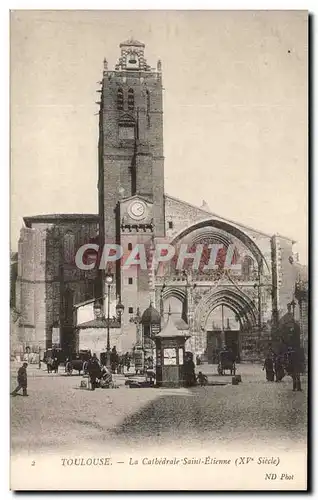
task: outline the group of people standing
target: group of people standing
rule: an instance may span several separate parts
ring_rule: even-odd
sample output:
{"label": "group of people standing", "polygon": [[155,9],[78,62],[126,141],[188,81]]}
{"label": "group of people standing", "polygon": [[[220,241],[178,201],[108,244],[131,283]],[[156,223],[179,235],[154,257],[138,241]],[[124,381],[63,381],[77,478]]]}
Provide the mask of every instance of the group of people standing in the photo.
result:
{"label": "group of people standing", "polygon": [[101,358],[101,362],[97,357],[95,352],[91,357],[85,364],[85,372],[90,376],[91,389],[94,390],[97,386],[104,387],[109,387],[112,382],[112,374],[118,374],[123,372],[125,366],[129,372],[131,361],[130,353],[129,355],[128,351],[125,355],[118,355],[116,348],[117,347],[113,347],[110,354],[110,370],[105,365],[106,358],[102,360],[102,355]]}
{"label": "group of people standing", "polygon": [[111,369],[112,373],[123,373],[125,366],[128,372],[129,371],[131,364],[131,357],[129,353],[127,352],[123,355],[119,355],[117,352],[115,345],[112,349],[110,356]]}
{"label": "group of people standing", "polygon": [[301,384],[300,375],[303,369],[299,353],[298,351],[290,347],[289,347],[287,351],[282,353],[276,353],[270,348],[264,362],[263,370],[265,370],[266,376],[266,380],[272,382],[279,382],[283,379],[286,374],[291,376],[293,381],[293,391],[301,391]]}
{"label": "group of people standing", "polygon": [[95,353],[94,353],[91,358],[87,361],[85,369],[90,377],[91,390],[95,390],[97,387],[101,387],[106,388],[111,386],[112,380],[112,374],[108,368],[100,363]]}

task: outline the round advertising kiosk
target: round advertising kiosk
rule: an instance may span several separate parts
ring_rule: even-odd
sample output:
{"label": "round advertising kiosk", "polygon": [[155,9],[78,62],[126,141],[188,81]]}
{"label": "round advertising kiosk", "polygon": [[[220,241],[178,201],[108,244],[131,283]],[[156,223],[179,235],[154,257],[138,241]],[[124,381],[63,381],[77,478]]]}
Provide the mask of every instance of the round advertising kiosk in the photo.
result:
{"label": "round advertising kiosk", "polygon": [[143,340],[143,346],[145,353],[146,358],[153,355],[153,350],[155,346],[154,341],[155,336],[160,332],[161,328],[161,318],[159,313],[153,306],[151,301],[149,306],[142,315],[141,320]]}
{"label": "round advertising kiosk", "polygon": [[154,339],[156,346],[156,385],[160,387],[180,387],[185,385],[184,369],[185,353],[185,343],[188,338],[190,338],[190,335],[178,330],[171,317],[171,313],[169,310],[168,320],[162,331],[157,334]]}

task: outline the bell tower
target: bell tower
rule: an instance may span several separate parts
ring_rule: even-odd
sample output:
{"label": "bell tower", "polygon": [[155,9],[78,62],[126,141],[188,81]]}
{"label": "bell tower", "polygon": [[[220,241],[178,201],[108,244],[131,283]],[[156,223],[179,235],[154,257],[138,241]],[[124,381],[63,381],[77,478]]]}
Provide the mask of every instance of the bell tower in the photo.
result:
{"label": "bell tower", "polygon": [[[154,238],[165,237],[164,194],[163,119],[163,108],[161,62],[158,61],[156,70],[147,65],[144,52],[146,45],[136,40],[130,39],[120,44],[120,56],[114,69],[109,69],[105,59],[101,91],[99,118],[99,186],[100,244],[109,243],[121,244],[124,254],[124,258],[130,255],[132,249],[141,244],[150,249]],[[121,337],[122,349],[127,351],[136,341],[136,320],[139,311],[144,311],[149,305],[150,298],[154,293],[150,271],[137,265],[126,268],[117,260],[116,268],[112,267],[115,277],[116,286],[112,287],[113,300],[119,297],[125,308],[122,317]],[[105,278],[103,270],[100,275],[105,291]]]}
{"label": "bell tower", "polygon": [[161,62],[158,61],[156,70],[147,65],[144,53],[145,45],[137,40],[130,39],[120,44],[120,57],[114,69],[109,69],[105,59],[101,91],[99,118],[99,212],[101,223],[100,233],[102,242],[120,242],[120,201],[136,196],[140,197],[151,204],[151,215],[154,236],[164,236],[165,231],[164,216],[164,168],[163,145],[163,118]]}

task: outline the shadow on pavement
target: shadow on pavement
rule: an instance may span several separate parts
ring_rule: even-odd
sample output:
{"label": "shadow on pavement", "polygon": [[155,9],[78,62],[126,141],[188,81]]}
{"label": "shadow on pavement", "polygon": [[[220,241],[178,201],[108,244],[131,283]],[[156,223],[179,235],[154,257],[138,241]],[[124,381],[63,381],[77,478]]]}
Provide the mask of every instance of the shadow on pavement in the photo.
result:
{"label": "shadow on pavement", "polygon": [[206,386],[189,389],[189,394],[161,395],[136,412],[124,418],[120,424],[108,430],[113,439],[134,442],[140,441],[146,445],[148,439],[152,442],[191,439],[201,442],[218,440],[225,441],[250,441],[253,436],[265,441],[285,438],[292,441],[304,441],[306,437],[306,399],[287,390],[283,392],[275,393],[268,387],[260,395],[256,392],[247,394],[237,390],[237,386],[231,386],[220,388]]}

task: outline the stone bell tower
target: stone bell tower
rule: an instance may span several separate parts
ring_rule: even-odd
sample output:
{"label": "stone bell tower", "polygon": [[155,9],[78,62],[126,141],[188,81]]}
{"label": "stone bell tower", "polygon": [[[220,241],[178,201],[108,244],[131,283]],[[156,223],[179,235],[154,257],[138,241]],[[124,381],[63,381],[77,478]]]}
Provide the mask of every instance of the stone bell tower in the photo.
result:
{"label": "stone bell tower", "polygon": [[[131,39],[120,44],[120,57],[114,69],[109,69],[105,59],[101,91],[99,118],[99,186],[100,242],[121,244],[126,257],[134,246],[141,243],[150,245],[154,237],[165,237],[164,202],[163,114],[161,61],[158,61],[156,70],[147,65],[144,53],[145,45],[137,40]],[[115,270],[117,287],[112,287],[113,293],[119,295],[125,307],[123,322],[131,326],[138,307],[142,311],[149,306],[149,271],[135,267],[126,272],[118,262]]]}
{"label": "stone bell tower", "polygon": [[115,241],[119,237],[116,222],[119,201],[135,195],[146,198],[153,206],[152,217],[156,236],[164,236],[164,172],[162,87],[161,64],[159,60],[155,71],[147,63],[144,54],[145,45],[137,40],[130,39],[120,44],[121,55],[114,69],[109,69],[105,59],[101,92],[99,130],[99,212],[102,222],[102,236],[107,241]]}

